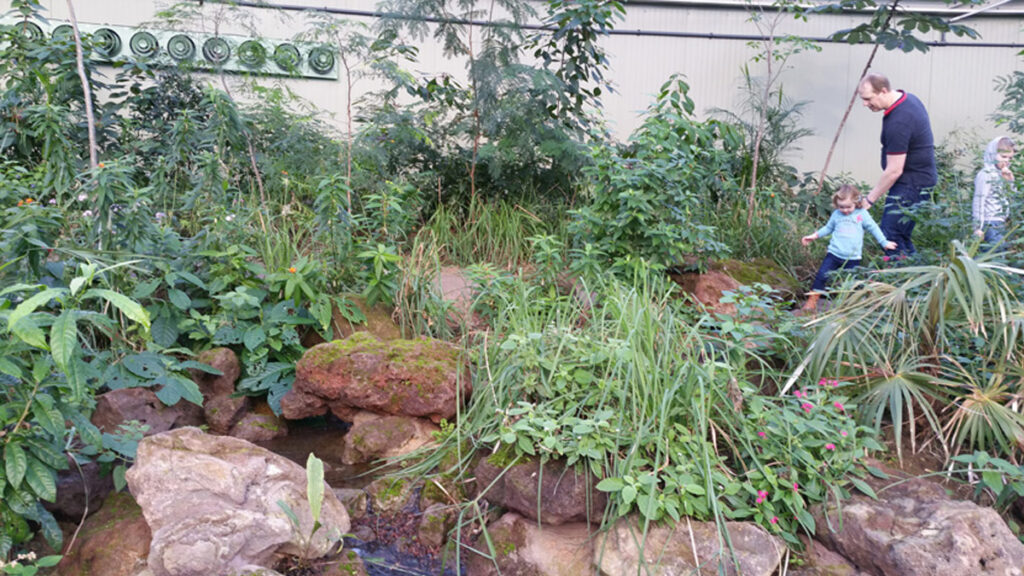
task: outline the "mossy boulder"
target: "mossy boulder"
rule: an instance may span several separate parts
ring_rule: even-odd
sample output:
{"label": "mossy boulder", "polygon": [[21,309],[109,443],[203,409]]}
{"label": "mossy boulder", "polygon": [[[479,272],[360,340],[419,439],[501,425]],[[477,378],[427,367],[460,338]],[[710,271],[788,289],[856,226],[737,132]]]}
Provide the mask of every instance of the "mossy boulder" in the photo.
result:
{"label": "mossy boulder", "polygon": [[509,466],[500,460],[500,452],[494,457],[480,460],[475,468],[477,486],[488,491],[482,495],[488,501],[518,513],[527,518],[548,525],[556,525],[575,522],[589,522],[600,523],[607,503],[606,493],[597,490],[595,477],[573,467],[567,467],[562,459],[542,462],[535,457]]}
{"label": "mossy boulder", "polygon": [[57,567],[56,574],[75,575],[132,576],[145,567],[150,548],[151,532],[139,506],[128,492],[112,493],[104,502],[101,508],[87,519],[75,540],[74,548],[68,552]]}
{"label": "mossy boulder", "polygon": [[433,434],[440,429],[428,420],[406,416],[382,415],[361,410],[354,417],[351,428],[344,438],[345,445],[342,458],[343,464],[358,464],[402,456],[433,442]]}
{"label": "mossy boulder", "polygon": [[747,261],[743,261],[731,259],[712,264],[712,269],[719,270],[726,273],[734,279],[741,285],[751,286],[758,283],[766,284],[778,291],[783,298],[792,299],[803,293],[801,285],[798,279],[770,259],[764,258],[757,258]]}
{"label": "mossy boulder", "polygon": [[558,526],[541,526],[514,513],[508,513],[487,527],[488,535],[494,551],[493,561],[482,554],[489,555],[488,546],[482,537],[477,538],[474,546],[481,554],[466,554],[467,576],[573,576],[593,574],[592,561],[594,547],[590,526],[584,523],[577,523]]}
{"label": "mossy boulder", "polygon": [[351,418],[355,408],[378,413],[427,418],[435,422],[454,417],[460,403],[465,402],[471,391],[469,364],[457,347],[443,341],[425,338],[406,340],[383,341],[367,333],[356,333],[344,339],[318,345],[308,350],[296,365],[296,377],[292,389],[281,400],[282,414],[289,419],[298,419],[325,414],[329,410],[341,418]]}
{"label": "mossy boulder", "polygon": [[411,503],[411,499],[416,490],[415,484],[410,480],[406,478],[382,477],[370,483],[365,489],[369,499],[372,512],[379,516],[391,516],[399,512]]}

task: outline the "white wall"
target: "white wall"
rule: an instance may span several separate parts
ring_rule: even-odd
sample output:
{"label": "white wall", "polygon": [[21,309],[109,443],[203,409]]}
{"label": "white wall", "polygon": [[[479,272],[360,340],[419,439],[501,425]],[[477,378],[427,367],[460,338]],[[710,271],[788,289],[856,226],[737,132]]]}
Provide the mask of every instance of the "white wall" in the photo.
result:
{"label": "white wall", "polygon": [[[737,110],[741,99],[738,88],[744,63],[756,74],[763,73],[762,65],[750,61],[755,51],[743,40],[615,35],[603,42],[610,54],[610,75],[617,91],[604,97],[604,113],[615,133],[623,138],[638,124],[638,116],[670,73],[684,73],[700,114],[713,107]],[[917,94],[929,109],[938,142],[954,131],[968,131],[970,143],[988,141],[997,131],[988,118],[1002,99],[993,86],[996,77],[1024,67],[1017,47],[946,47],[934,47],[926,54],[879,51],[871,70],[888,74],[895,86]],[[793,99],[809,101],[803,122],[817,134],[800,142],[801,151],[790,160],[802,171],[820,171],[829,146],[872,48],[825,42],[821,51],[794,55],[782,79],[786,91]],[[759,34],[746,11],[666,2],[664,6],[628,6],[626,20],[616,25],[616,30],[727,34]],[[229,9],[221,4],[189,2],[192,18],[175,26],[183,30],[248,34],[252,29],[271,39],[287,39],[306,28],[304,13],[250,8]],[[832,175],[844,172],[871,182],[879,175],[878,156],[881,115],[868,112],[858,102],[852,111],[829,168]],[[156,12],[173,5],[166,0],[76,0],[75,9],[80,22],[131,25],[154,21]],[[324,119],[340,126],[344,125],[345,77],[335,81],[296,79],[262,81],[287,83],[288,88],[324,111]],[[1021,17],[992,17],[978,15],[963,21],[983,34],[980,42],[1024,44]],[[819,38],[859,22],[856,16],[815,15],[807,22],[787,21],[780,31]],[[421,44],[420,59],[412,68],[419,74],[464,73],[463,63],[447,61],[428,40]],[[316,6],[374,11],[374,0],[317,0]],[[66,0],[42,0],[51,19],[67,19]],[[274,5],[305,3],[300,0],[271,0]],[[973,42],[950,36],[949,42]],[[348,18],[373,23],[371,18]]]}

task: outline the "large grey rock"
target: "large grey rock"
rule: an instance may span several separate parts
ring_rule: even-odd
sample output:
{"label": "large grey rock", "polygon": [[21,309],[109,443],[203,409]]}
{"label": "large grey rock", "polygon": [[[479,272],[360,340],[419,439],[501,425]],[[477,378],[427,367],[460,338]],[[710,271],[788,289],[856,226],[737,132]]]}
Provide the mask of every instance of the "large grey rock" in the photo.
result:
{"label": "large grey rock", "polygon": [[725,522],[731,547],[726,545],[713,522],[684,521],[674,525],[650,525],[645,536],[642,524],[635,515],[619,519],[608,532],[605,539],[596,543],[594,562],[599,568],[602,576],[630,576],[641,573],[650,576],[701,575],[771,576],[779,567],[785,548],[783,542],[753,523]]}
{"label": "large grey rock", "polygon": [[[248,442],[230,437],[209,435],[195,428],[184,428],[145,438],[139,445],[135,464],[127,473],[128,484],[153,532],[149,566],[155,576],[193,576],[201,574],[220,574],[261,569],[278,553],[319,557],[330,551],[337,537],[349,530],[348,514],[330,488],[325,486],[323,506],[320,520],[323,526],[305,546],[313,524],[306,496],[306,472],[301,466]],[[288,505],[300,518],[300,528],[294,528],[279,504],[279,500]]]}
{"label": "large grey rock", "polygon": [[344,464],[355,464],[372,462],[378,460],[402,456],[433,442],[433,433],[440,429],[428,420],[406,416],[382,415],[370,412],[360,411],[354,415],[351,428],[344,438],[345,446],[342,460]]}
{"label": "large grey rock", "polygon": [[382,341],[367,333],[358,332],[345,339],[317,345],[307,351],[296,365],[296,377],[292,389],[282,398],[281,407],[284,418],[299,419],[324,414],[329,410],[342,419],[350,418],[355,408],[380,413],[428,418],[434,422],[455,417],[460,403],[465,402],[471,391],[469,365],[458,348],[446,342],[430,339]]}
{"label": "large grey rock", "polygon": [[1020,576],[1024,567],[1024,548],[995,511],[970,502],[950,500],[941,486],[927,481],[916,479],[895,485],[879,493],[878,501],[862,495],[856,495],[842,505],[841,516],[834,509],[829,516],[834,532],[828,529],[819,510],[817,521],[819,528],[817,538],[865,572],[883,576],[940,576],[985,575]]}
{"label": "large grey rock", "polygon": [[[515,513],[507,513],[487,528],[494,554],[493,561],[480,554],[466,554],[467,576],[581,576],[593,574],[592,563],[594,548],[589,524],[579,523],[539,527],[536,521],[527,520]],[[484,553],[489,553],[483,538],[478,538],[474,547]],[[630,574],[639,574],[635,570]]]}
{"label": "large grey rock", "polygon": [[487,459],[481,459],[475,467],[476,485],[482,490],[487,490],[484,496],[490,502],[516,512],[527,518],[552,525],[587,521],[597,523],[601,521],[607,501],[606,493],[596,490],[597,479],[574,469],[567,469],[563,461],[558,460],[542,463],[537,459],[531,459],[513,465],[503,473],[504,468]]}

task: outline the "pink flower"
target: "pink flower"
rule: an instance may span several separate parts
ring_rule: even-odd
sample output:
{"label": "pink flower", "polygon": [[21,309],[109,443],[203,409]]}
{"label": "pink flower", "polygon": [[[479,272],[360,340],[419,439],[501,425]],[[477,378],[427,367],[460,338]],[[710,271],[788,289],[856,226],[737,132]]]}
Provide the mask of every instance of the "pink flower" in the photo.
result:
{"label": "pink flower", "polygon": [[831,386],[833,387],[837,387],[839,385],[839,381],[837,380],[832,380],[831,382]]}
{"label": "pink flower", "polygon": [[768,495],[767,491],[762,490],[758,490],[757,493],[758,495],[756,499],[756,503],[760,503],[764,501],[767,497]]}
{"label": "pink flower", "polygon": [[843,404],[837,401],[835,402],[834,403],[834,407],[839,411],[844,411],[844,409]]}
{"label": "pink flower", "polygon": [[810,413],[813,407],[813,404],[807,403],[806,402],[801,404],[801,408],[806,412],[804,413]]}
{"label": "pink flower", "polygon": [[821,378],[818,383],[819,386],[823,386],[827,385],[829,381],[825,378]]}
{"label": "pink flower", "polygon": [[778,517],[776,516],[774,516],[769,520],[771,524],[777,524],[778,522]]}
{"label": "pink flower", "polygon": [[796,390],[795,389],[794,394],[797,398],[801,398],[806,397],[806,394],[800,390]]}
{"label": "pink flower", "polygon": [[798,491],[799,489],[799,484],[796,482],[794,482],[793,485],[793,489],[794,491]]}
{"label": "pink flower", "polygon": [[826,450],[834,451],[836,448],[835,444],[831,443],[828,443],[824,445]]}
{"label": "pink flower", "polygon": [[840,432],[840,433],[842,437],[847,437],[848,435],[848,433],[844,430]]}
{"label": "pink flower", "polygon": [[766,433],[764,431],[760,431],[759,430],[758,435],[760,438],[764,438],[766,437]]}
{"label": "pink flower", "polygon": [[890,257],[888,256],[883,256],[882,260],[885,262],[888,262],[890,259]]}

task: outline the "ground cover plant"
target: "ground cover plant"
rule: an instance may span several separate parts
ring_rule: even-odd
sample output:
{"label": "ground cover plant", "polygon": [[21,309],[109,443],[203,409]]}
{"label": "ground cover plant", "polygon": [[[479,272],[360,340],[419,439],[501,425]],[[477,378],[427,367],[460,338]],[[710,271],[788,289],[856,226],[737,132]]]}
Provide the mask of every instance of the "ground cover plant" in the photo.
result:
{"label": "ground cover plant", "polygon": [[[921,207],[918,260],[890,264],[876,254],[839,289],[830,312],[806,324],[788,313],[792,304],[767,285],[744,286],[724,297],[736,313],[708,312],[667,280],[666,272],[698,269],[724,257],[765,257],[798,276],[818,259],[797,241],[828,213],[827,196],[787,165],[785,153],[801,136],[797,104],[761,102],[756,123],[735,114],[701,120],[684,77],[669,77],[628,142],[611,142],[597,114],[607,60],[597,41],[625,8],[616,2],[554,2],[545,6],[554,35],[529,34],[513,26],[476,29],[454,23],[437,29],[440,39],[469,62],[470,82],[464,86],[447,77],[416,78],[401,68],[416,53],[400,40],[437,6],[400,2],[391,13],[418,16],[371,30],[320,21],[306,36],[354,48],[347,69],[386,80],[384,88],[363,101],[349,100],[348,132],[340,136],[283,89],[248,85],[261,104],[243,104],[220,84],[202,82],[185,70],[126,65],[102,72],[84,60],[95,99],[98,162],[92,163],[73,43],[26,36],[18,25],[0,27],[0,347],[0,449],[0,561],[16,557],[37,533],[59,551],[62,534],[44,503],[54,500],[57,473],[88,458],[101,462],[120,484],[142,428],[102,434],[88,421],[98,394],[125,387],[150,387],[165,404],[203,401],[187,370],[213,370],[195,361],[199,352],[222,345],[236,350],[244,367],[239,392],[266,399],[274,410],[291,384],[305,337],[332,338],[335,311],[359,323],[358,301],[392,307],[406,334],[447,338],[472,351],[475,394],[457,421],[445,424],[440,449],[408,470],[465,479],[479,453],[502,465],[559,460],[590,476],[611,499],[602,523],[637,513],[646,525],[689,518],[754,521],[799,549],[799,536],[819,531],[808,508],[861,491],[869,494],[863,456],[885,449],[879,439],[895,429],[895,455],[929,441],[941,443],[953,461],[1001,471],[1019,487],[1018,453],[1024,430],[1019,411],[1021,284],[1015,249],[993,253],[968,240],[970,173],[945,148],[934,202]],[[477,283],[476,326],[437,294],[440,269],[458,265]],[[1019,132],[1021,78],[1012,75],[1001,87],[1008,95],[998,117]],[[1012,495],[989,474],[979,488],[1006,510]],[[481,493],[464,503],[459,527],[482,523]],[[38,1],[12,2],[27,21],[42,14]],[[525,3],[505,2],[514,22],[523,20]],[[472,4],[460,3],[463,17],[475,17]]]}

